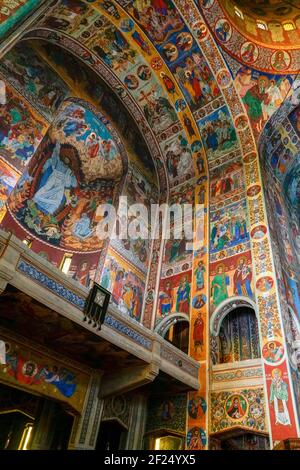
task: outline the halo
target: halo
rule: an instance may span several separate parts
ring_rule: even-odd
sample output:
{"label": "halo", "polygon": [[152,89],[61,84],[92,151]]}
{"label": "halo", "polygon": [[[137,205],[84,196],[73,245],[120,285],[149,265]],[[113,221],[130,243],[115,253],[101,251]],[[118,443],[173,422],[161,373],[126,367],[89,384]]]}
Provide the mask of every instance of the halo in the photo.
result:
{"label": "halo", "polygon": [[30,376],[30,377],[34,377],[37,374],[38,368],[37,364],[32,361],[29,361],[25,362],[22,368],[22,371],[23,375],[28,376],[28,374],[26,374],[26,369],[28,364],[31,364],[34,368],[33,372]]}
{"label": "halo", "polygon": [[223,263],[218,263],[218,265],[216,267],[216,273],[221,266],[224,272],[226,269],[226,265]]}
{"label": "halo", "polygon": [[274,369],[273,368],[272,375],[273,379],[275,374],[277,371],[278,373],[280,378],[282,375],[282,371],[278,368]]}

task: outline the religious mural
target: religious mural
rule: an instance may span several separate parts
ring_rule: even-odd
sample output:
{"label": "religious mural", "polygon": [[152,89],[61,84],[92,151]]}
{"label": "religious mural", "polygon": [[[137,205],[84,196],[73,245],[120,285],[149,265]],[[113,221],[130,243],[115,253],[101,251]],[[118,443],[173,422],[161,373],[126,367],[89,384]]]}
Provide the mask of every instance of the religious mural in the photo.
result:
{"label": "religious mural", "polygon": [[255,133],[258,134],[262,131],[264,125],[277,109],[288,95],[290,91],[292,79],[288,76],[281,76],[269,74],[263,74],[246,66],[243,66],[238,69],[234,80],[236,88],[244,103],[250,120]]}
{"label": "religious mural", "polygon": [[229,203],[242,196],[245,189],[243,170],[243,165],[239,158],[239,160],[230,162],[223,166],[218,166],[211,171],[210,182],[210,200],[212,207],[212,209],[219,206],[222,207],[225,201]]}
{"label": "religious mural", "polygon": [[169,314],[174,313],[184,313],[188,315],[190,311],[191,293],[191,289],[190,285],[191,281],[191,272],[187,271],[186,273],[183,273],[161,280],[159,298],[159,314],[163,317]]}
{"label": "religious mural", "polygon": [[132,318],[139,321],[141,316],[145,285],[145,275],[132,265],[131,265],[114,250],[110,249],[106,258],[104,267],[101,276],[101,284],[103,287],[111,292],[111,304],[117,306],[121,313],[129,315]]}
{"label": "religious mural", "polygon": [[6,212],[6,202],[11,192],[16,185],[19,178],[19,173],[14,170],[13,168],[0,158],[0,222],[1,222]]}
{"label": "religious mural", "polygon": [[47,119],[50,120],[54,117],[55,113],[64,99],[68,96],[69,92],[68,88],[65,84],[50,67],[45,64],[33,49],[23,43],[13,48],[13,50],[6,54],[0,65],[0,71],[13,87],[21,93],[31,104],[35,105],[40,113]]}
{"label": "religious mural", "polygon": [[61,112],[39,148],[39,155],[22,176],[10,198],[9,207],[14,216],[26,229],[39,238],[55,246],[76,251],[98,251],[104,243],[97,234],[97,224],[103,220],[105,214],[98,214],[97,209],[99,205],[104,203],[113,204],[115,183],[122,175],[123,167],[120,152],[106,125],[106,120],[102,121],[89,110],[74,102],[65,104]]}
{"label": "religious mural", "polygon": [[[208,310],[212,313],[231,297],[241,296],[256,300],[259,312],[264,365],[266,374],[273,441],[291,435],[295,430],[289,371],[286,367],[285,347],[276,290],[277,286],[271,254],[256,143],[266,123],[289,93],[296,69],[295,51],[268,49],[254,42],[255,31],[250,39],[235,28],[224,13],[230,2],[223,6],[216,0],[193,2],[182,0],[157,2],[153,0],[122,2],[123,10],[114,2],[87,2],[64,0],[39,22],[48,32],[37,33],[71,49],[71,37],[77,40],[75,53],[95,69],[103,62],[103,72],[114,91],[115,95],[94,75],[80,67],[78,61],[57,47],[44,44],[26,57],[20,48],[8,54],[0,68],[16,89],[35,105],[41,114],[50,121],[70,91],[106,110],[127,138],[128,172],[123,194],[132,202],[150,203],[159,200],[154,164],[160,176],[165,168],[171,190],[170,200],[199,204],[195,229],[199,245],[193,252],[187,249],[186,240],[167,239],[164,248],[154,243],[149,291],[156,285],[160,255],[163,262],[156,309],[150,301],[145,308],[144,325],[149,326],[153,312],[157,311],[158,319],[176,312],[191,314],[190,355],[200,362],[200,391],[189,394],[186,448],[200,451],[208,445],[206,408],[208,400],[205,372],[207,368]],[[74,252],[69,275],[88,287],[98,269],[93,251],[102,249],[95,235],[101,216],[96,209],[102,201],[114,202],[116,194],[114,184],[122,177],[124,166],[114,136],[110,134],[105,121],[86,109],[70,105],[70,113],[62,110],[18,183],[9,204],[10,214],[32,235],[56,247]],[[296,312],[300,303],[296,271],[300,219],[293,208],[299,206],[298,169],[292,162],[300,147],[297,142],[299,114],[296,110],[279,136],[272,135],[266,146],[274,174],[268,181],[266,195],[275,216],[270,225],[270,232],[277,232],[282,241],[283,276],[277,276],[282,285],[278,288]],[[140,320],[151,249],[150,243],[138,239],[112,243],[101,274],[101,284],[112,292],[112,303],[123,313]],[[212,393],[212,432],[219,432],[237,425],[256,431],[267,432],[264,415],[264,396],[261,388]],[[257,328],[253,320],[242,314],[232,322],[225,320],[220,333],[220,347],[223,363],[259,357]],[[5,116],[0,155],[21,171],[36,149],[33,139],[25,142],[18,127],[10,128],[25,120],[15,112],[19,103],[14,102]],[[6,199],[16,177],[8,167],[3,166],[0,188]],[[174,402],[168,398],[159,404],[161,422],[171,420],[174,414]],[[225,62],[207,26],[228,53],[234,43],[236,61],[224,52]],[[130,113],[136,117],[137,126],[131,126],[131,118],[121,108],[119,99],[131,104]],[[209,179],[210,213],[208,208],[206,156],[210,164]],[[157,140],[163,158],[151,156]],[[145,135],[150,127],[150,153],[140,131]],[[48,66],[38,69],[39,57],[47,57]],[[287,43],[288,34],[283,31],[276,41]],[[59,71],[60,79],[52,73],[53,64]],[[271,27],[266,34],[274,40],[274,31]],[[33,138],[40,141],[45,131],[41,131]]]}
{"label": "religious mural", "polygon": [[77,412],[81,411],[83,407],[85,395],[87,389],[89,378],[88,374],[76,369],[72,366],[67,365],[62,361],[28,347],[28,346],[7,338],[6,344],[6,363],[5,367],[1,367],[0,374],[5,383],[22,386],[30,392],[30,390],[51,398],[58,399],[68,402]]}
{"label": "religious mural", "polygon": [[296,371],[293,345],[299,336],[297,323],[299,316],[299,288],[297,280],[299,269],[299,242],[298,185],[297,165],[300,145],[297,124],[298,107],[292,112],[273,132],[271,138],[262,146],[263,156],[263,168],[268,181],[267,202],[272,209],[272,215],[270,219],[270,231],[274,246],[275,260],[285,333],[286,348],[292,381],[291,386],[288,377],[287,365],[284,361],[285,348],[279,338],[272,348],[275,353],[270,356],[266,344],[265,358],[270,366],[273,362],[274,369],[269,368],[267,378],[269,385],[269,394],[272,405],[271,412],[272,418],[277,425],[279,438],[284,432],[284,428],[294,428],[293,416],[291,412],[291,401],[293,392],[298,410],[298,422],[299,420],[299,398],[298,375]]}
{"label": "religious mural", "polygon": [[289,71],[297,73],[297,54],[299,50],[299,13],[295,2],[290,2],[288,6],[283,2],[272,1],[254,2],[254,6],[248,2],[232,2],[228,0],[223,1],[215,0],[210,1],[204,0],[199,0],[198,4],[206,21],[214,33],[216,40],[227,53],[245,63],[253,63],[257,69],[267,72],[276,71],[282,73]]}
{"label": "religious mural", "polygon": [[211,214],[210,243],[210,251],[212,254],[230,248],[237,247],[227,252],[229,256],[235,252],[243,251],[243,248],[239,249],[239,245],[249,240],[249,233],[247,225],[246,205],[246,201],[244,200],[221,209]]}
{"label": "religious mural", "polygon": [[263,389],[260,388],[246,389],[222,392],[213,392],[211,395],[211,405],[213,409],[211,427],[212,432],[217,432],[222,431],[234,425],[238,425],[246,428],[263,432],[267,430],[267,427],[265,417],[265,401]]}
{"label": "religious mural", "polygon": [[[120,97],[116,94],[112,94],[108,86],[101,77],[96,74],[93,70],[85,66],[77,57],[62,49],[52,44],[43,43],[38,50],[41,56],[43,56],[71,87],[74,93],[79,92],[89,99],[95,106],[100,106],[102,110],[109,118],[122,136],[126,150],[131,159],[134,159],[136,165],[141,166],[141,161],[144,169],[143,173],[147,175],[154,173],[154,165],[147,146],[144,139],[138,130],[137,125],[126,109]],[[33,43],[32,47],[37,45]]]}
{"label": "religious mural", "polygon": [[146,424],[146,433],[162,430],[166,430],[176,432],[184,435],[185,431],[185,423],[186,415],[185,411],[186,407],[186,394],[181,394],[179,395],[168,395],[165,399],[155,396],[151,396],[149,400],[149,407]]}
{"label": "religious mural", "polygon": [[[125,228],[128,222],[128,231],[130,231],[130,226],[136,222],[136,213],[130,209],[135,204],[142,204],[148,211],[148,217],[142,217],[142,223],[143,229],[147,230],[149,237],[145,239],[141,232],[140,236],[132,238],[128,234],[116,239],[111,239],[111,246],[118,251],[137,267],[146,273],[148,268],[152,240],[150,236],[151,232],[151,222],[150,217],[151,205],[157,203],[158,197],[157,188],[146,174],[145,168],[140,169],[133,161],[129,163],[127,176],[122,194],[124,198],[125,207],[122,207],[122,214],[119,216],[116,228],[122,229],[122,223]],[[141,161],[139,166],[141,167]]]}
{"label": "religious mural", "polygon": [[198,124],[203,140],[209,161],[215,159],[226,153],[230,152],[238,147],[237,135],[227,108],[225,107],[198,121]]}
{"label": "religious mural", "polygon": [[0,156],[4,159],[16,169],[22,171],[33,155],[47,129],[48,125],[41,115],[37,113],[23,97],[17,93],[5,80],[5,101],[0,104]]}
{"label": "religious mural", "polygon": [[169,176],[170,179],[174,185],[186,180],[194,176],[194,171],[192,159],[192,153],[187,141],[183,134],[178,135],[174,136],[169,140],[164,143],[163,151],[166,159]]}
{"label": "religious mural", "polygon": [[241,255],[236,255],[221,261],[222,262],[217,261],[211,264],[210,268],[211,284],[211,309],[213,310],[220,304],[232,296],[241,296],[253,298],[253,284],[252,279],[253,277],[251,265],[251,257],[250,252],[246,252]]}

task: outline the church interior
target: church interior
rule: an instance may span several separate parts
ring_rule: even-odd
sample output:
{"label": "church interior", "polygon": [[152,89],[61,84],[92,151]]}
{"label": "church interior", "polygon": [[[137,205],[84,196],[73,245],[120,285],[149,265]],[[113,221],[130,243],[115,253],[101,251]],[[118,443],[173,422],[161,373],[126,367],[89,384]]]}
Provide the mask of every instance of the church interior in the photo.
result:
{"label": "church interior", "polygon": [[[0,450],[245,450],[300,449],[300,77],[300,0],[2,0],[0,4]],[[109,207],[117,210],[123,203],[129,222],[134,222],[134,206],[144,206],[143,226],[159,235],[155,236],[98,237]],[[185,235],[179,238],[158,228],[171,206],[192,208],[188,215],[193,234],[191,244]],[[170,221],[173,232],[180,221],[174,213]],[[146,215],[154,207],[163,209],[150,218]]]}

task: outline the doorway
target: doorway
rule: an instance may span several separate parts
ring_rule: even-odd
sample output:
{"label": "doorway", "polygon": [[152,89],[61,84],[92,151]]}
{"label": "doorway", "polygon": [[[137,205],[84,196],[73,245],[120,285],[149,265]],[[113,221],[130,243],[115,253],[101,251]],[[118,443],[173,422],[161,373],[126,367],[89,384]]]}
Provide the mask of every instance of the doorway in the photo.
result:
{"label": "doorway", "polygon": [[246,432],[241,429],[233,429],[211,436],[210,441],[210,450],[270,450],[269,436],[267,434],[250,432]]}
{"label": "doorway", "polygon": [[48,450],[60,450],[67,449],[73,423],[74,417],[66,411],[62,403],[29,393],[19,389],[0,383],[0,450],[29,450],[33,449]]}
{"label": "doorway", "polygon": [[120,424],[117,420],[109,420],[101,422],[96,445],[96,450],[114,451],[121,450],[125,449],[127,434],[127,429]]}

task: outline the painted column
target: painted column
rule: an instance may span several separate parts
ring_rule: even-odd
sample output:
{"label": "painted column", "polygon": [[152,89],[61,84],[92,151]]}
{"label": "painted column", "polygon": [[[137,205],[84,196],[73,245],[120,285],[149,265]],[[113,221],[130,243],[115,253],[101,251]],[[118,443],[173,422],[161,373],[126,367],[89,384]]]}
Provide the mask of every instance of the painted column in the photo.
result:
{"label": "painted column", "polygon": [[[265,355],[265,347],[272,341],[280,342],[285,352],[286,348],[278,295],[278,290],[268,230],[268,225],[262,188],[262,184],[259,161],[256,144],[248,117],[236,91],[226,64],[210,33],[198,9],[192,4],[186,0],[179,0],[175,3],[184,16],[201,43],[201,48],[222,88],[223,95],[230,109],[238,135],[243,157],[247,194],[247,202],[249,215],[251,242],[251,250],[253,254],[253,265],[256,301],[259,313],[260,325],[261,351],[264,362],[265,392],[268,398],[268,406],[271,441],[275,442],[299,435],[298,425],[295,419],[296,414],[293,394],[291,392],[291,379],[287,364],[285,353],[277,363],[269,361]],[[258,238],[257,233],[258,227],[262,227],[262,235]]]}

